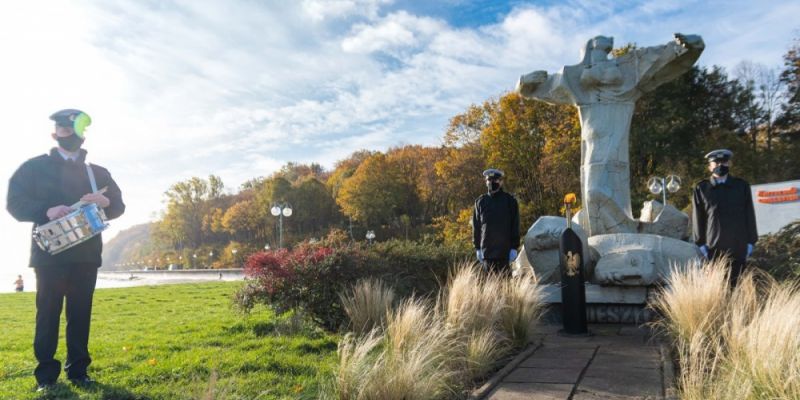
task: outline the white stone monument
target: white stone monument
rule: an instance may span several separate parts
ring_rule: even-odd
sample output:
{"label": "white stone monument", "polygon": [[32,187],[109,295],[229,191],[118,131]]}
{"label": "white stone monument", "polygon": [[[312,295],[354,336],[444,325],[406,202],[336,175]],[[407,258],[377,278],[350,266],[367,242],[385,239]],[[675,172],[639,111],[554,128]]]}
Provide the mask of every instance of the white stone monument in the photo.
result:
{"label": "white stone monument", "polygon": [[[590,282],[603,285],[646,286],[653,284],[668,274],[671,264],[686,262],[697,258],[698,253],[694,245],[680,240],[687,237],[688,216],[672,207],[653,202],[645,205],[646,211],[640,220],[633,219],[630,195],[629,133],[636,100],[644,94],[688,71],[704,50],[704,42],[700,36],[676,34],[674,40],[664,45],[632,49],[616,57],[609,57],[613,47],[613,38],[600,36],[587,41],[579,64],[563,67],[559,73],[549,74],[545,71],[537,71],[521,76],[517,89],[522,96],[554,104],[569,104],[578,108],[581,124],[581,192],[583,208],[575,219],[587,234],[594,273]],[[537,267],[536,260],[553,259],[547,252],[559,248],[536,228],[537,220],[525,240],[525,256],[538,276],[549,275],[552,265]],[[553,231],[554,220],[548,220],[548,231]]]}

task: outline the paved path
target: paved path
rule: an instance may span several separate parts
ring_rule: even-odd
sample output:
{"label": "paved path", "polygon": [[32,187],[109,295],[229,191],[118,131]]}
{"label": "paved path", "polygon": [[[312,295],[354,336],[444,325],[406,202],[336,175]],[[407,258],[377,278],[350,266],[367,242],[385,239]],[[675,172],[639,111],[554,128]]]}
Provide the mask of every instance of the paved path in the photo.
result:
{"label": "paved path", "polygon": [[604,399],[663,399],[665,394],[664,377],[660,347],[656,341],[651,339],[649,329],[626,325],[590,325],[590,329],[595,335],[591,337],[573,338],[560,336],[556,333],[561,326],[545,325],[540,328],[542,335],[540,347],[531,355],[510,372],[486,398],[494,400],[547,399],[599,400]]}

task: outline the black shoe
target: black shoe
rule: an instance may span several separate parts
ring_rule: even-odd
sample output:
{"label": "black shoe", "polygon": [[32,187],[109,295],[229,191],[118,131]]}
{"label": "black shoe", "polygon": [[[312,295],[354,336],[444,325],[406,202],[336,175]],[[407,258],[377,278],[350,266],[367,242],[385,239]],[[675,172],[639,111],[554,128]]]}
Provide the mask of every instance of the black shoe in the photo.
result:
{"label": "black shoe", "polygon": [[46,393],[55,389],[55,383],[39,383],[37,386],[36,392],[39,393]]}
{"label": "black shoe", "polygon": [[94,385],[96,382],[87,375],[77,378],[71,378],[69,379],[72,384],[76,386],[83,387],[88,387]]}

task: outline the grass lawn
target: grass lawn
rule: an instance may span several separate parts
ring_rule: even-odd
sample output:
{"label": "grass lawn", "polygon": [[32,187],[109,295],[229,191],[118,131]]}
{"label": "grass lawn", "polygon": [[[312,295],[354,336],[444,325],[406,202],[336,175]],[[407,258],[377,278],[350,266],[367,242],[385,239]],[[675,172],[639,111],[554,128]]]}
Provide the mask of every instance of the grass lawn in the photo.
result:
{"label": "grass lawn", "polygon": [[[293,323],[291,318],[278,318],[270,310],[258,308],[249,316],[242,316],[231,308],[231,296],[241,282],[169,285],[113,289],[98,289],[95,293],[90,349],[93,360],[89,373],[100,384],[86,391],[69,383],[62,371],[57,392],[48,398],[69,399],[241,399],[312,398],[316,396],[321,376],[329,374],[334,369],[338,338],[306,324]],[[36,363],[32,348],[35,313],[35,293],[10,294],[0,294],[0,399],[37,399],[33,374]],[[61,336],[56,359],[65,360],[64,323],[62,314]]]}

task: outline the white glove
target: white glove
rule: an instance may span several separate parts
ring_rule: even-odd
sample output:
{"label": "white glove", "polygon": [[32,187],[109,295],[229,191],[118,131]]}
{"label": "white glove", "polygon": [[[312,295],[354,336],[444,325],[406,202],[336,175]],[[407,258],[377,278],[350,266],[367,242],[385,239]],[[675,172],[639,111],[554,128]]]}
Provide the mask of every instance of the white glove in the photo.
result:
{"label": "white glove", "polygon": [[509,253],[509,262],[512,262],[517,258],[518,254],[517,250],[515,249],[511,249]]}
{"label": "white glove", "polygon": [[746,258],[749,258],[753,252],[754,246],[755,245],[747,243],[747,251]]}
{"label": "white glove", "polygon": [[708,256],[708,247],[705,245],[703,245],[699,247],[700,252],[702,253],[704,258],[706,259],[710,258]]}
{"label": "white glove", "polygon": [[483,254],[483,250],[476,250],[476,255],[479,262],[483,262],[484,261]]}

